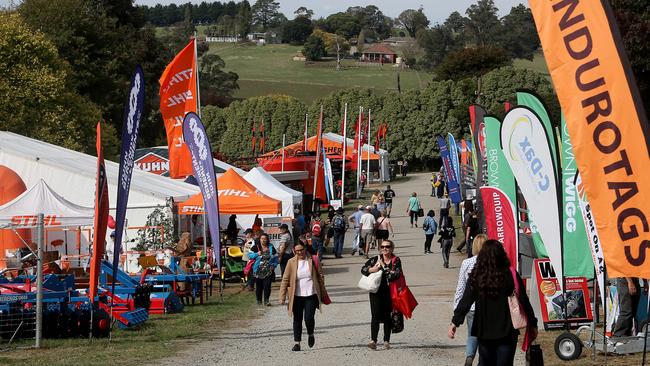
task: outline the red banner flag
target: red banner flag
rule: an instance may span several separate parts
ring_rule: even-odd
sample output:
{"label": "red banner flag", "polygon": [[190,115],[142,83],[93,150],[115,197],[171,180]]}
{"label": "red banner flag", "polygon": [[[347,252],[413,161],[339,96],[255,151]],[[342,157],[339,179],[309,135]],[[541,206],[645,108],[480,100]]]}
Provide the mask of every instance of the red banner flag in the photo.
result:
{"label": "red banner flag", "polygon": [[101,128],[99,122],[96,127],[97,135],[96,139],[97,159],[96,190],[95,207],[93,237],[93,246],[90,267],[89,297],[92,303],[97,294],[98,280],[100,272],[101,262],[105,250],[106,230],[108,223],[109,205],[109,201],[107,179],[101,142]]}
{"label": "red banner flag", "polygon": [[489,186],[482,186],[480,190],[483,201],[484,214],[488,237],[495,239],[502,243],[504,248],[513,267],[518,269],[518,249],[517,234],[518,236],[517,222],[513,205],[508,197],[503,191],[498,188]]}
{"label": "red banner flag", "polygon": [[264,120],[262,120],[259,129],[259,134],[260,138],[259,145],[260,151],[263,155],[266,152],[265,149],[266,140],[264,124]]}
{"label": "red banner flag", "polygon": [[195,42],[193,38],[188,45],[181,51],[167,67],[159,80],[160,86],[160,110],[163,117],[167,137],[169,154],[169,173],[171,178],[181,178],[192,174],[191,156],[187,147],[183,140],[182,127],[184,116],[189,112],[196,112],[198,103],[196,96],[197,84],[196,75]]}
{"label": "red banner flag", "polygon": [[254,157],[256,153],[256,125],[255,121],[253,121],[252,130],[252,153]]}
{"label": "red banner flag", "polygon": [[361,132],[362,126],[363,114],[360,114],[355,124],[355,133],[353,150],[351,166],[353,170],[357,170],[358,168],[359,153],[360,147]]}

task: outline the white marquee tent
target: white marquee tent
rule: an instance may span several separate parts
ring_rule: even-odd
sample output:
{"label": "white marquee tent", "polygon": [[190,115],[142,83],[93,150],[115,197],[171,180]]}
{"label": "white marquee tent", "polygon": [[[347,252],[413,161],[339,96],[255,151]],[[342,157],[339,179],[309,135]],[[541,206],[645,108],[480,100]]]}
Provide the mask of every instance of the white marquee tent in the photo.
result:
{"label": "white marquee tent", "polygon": [[258,167],[252,169],[242,177],[247,181],[256,187],[259,191],[268,196],[281,201],[282,203],[282,217],[294,217],[294,207],[298,206],[299,207],[302,201],[302,193],[288,187],[278,181],[262,168]]}
{"label": "white marquee tent", "polygon": [[[67,200],[81,206],[94,206],[97,162],[96,157],[30,138],[10,132],[0,131],[0,165],[5,165],[19,175],[28,187],[34,186],[42,179],[46,181],[51,189]],[[145,225],[148,215],[156,208],[171,208],[171,199],[182,201],[199,192],[199,188],[193,185],[136,169],[134,168],[126,216],[128,227],[137,227]],[[105,165],[108,179],[110,214],[115,216],[119,164],[106,159]],[[137,234],[137,229],[127,230],[127,238],[134,238]]]}
{"label": "white marquee tent", "polygon": [[17,228],[32,228],[37,226],[36,218],[38,214],[43,214],[45,218],[45,226],[52,227],[93,226],[94,209],[91,207],[85,207],[77,205],[67,200],[59,195],[50,188],[42,178],[39,182],[17,197],[10,201],[0,207],[0,227],[11,226]]}

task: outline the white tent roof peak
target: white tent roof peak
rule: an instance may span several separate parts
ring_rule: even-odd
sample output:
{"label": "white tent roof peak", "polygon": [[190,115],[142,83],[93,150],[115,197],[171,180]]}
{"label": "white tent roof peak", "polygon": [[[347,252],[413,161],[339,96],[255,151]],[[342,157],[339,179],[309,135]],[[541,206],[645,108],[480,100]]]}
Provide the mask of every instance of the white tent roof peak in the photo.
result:
{"label": "white tent roof peak", "polygon": [[247,181],[256,187],[261,192],[271,197],[282,201],[282,216],[289,217],[294,217],[293,207],[300,204],[302,200],[302,193],[294,190],[281,183],[262,168],[257,167],[252,169],[242,177]]}
{"label": "white tent roof peak", "polygon": [[42,213],[45,217],[45,226],[91,226],[93,223],[94,209],[91,207],[86,207],[80,206],[65,199],[50,188],[44,180],[40,179],[37,184],[31,187],[20,195],[0,207],[0,226],[32,227],[36,227],[36,216]]}
{"label": "white tent roof peak", "polygon": [[[68,176],[82,175],[90,179],[94,182],[97,168],[97,157],[75,151],[7,131],[0,131],[0,161],[9,160],[19,157],[28,161],[34,161],[39,165],[47,167],[46,171],[52,172],[54,168],[68,172]],[[198,187],[134,168],[131,189],[132,197],[134,191],[138,191],[147,196],[152,196],[160,200],[164,200],[168,197],[181,197],[185,199],[199,191]],[[105,165],[110,189],[117,186],[119,167],[118,163],[106,160]],[[30,178],[27,174],[21,174],[21,170],[12,168],[28,182]],[[64,191],[62,186],[58,186],[59,182],[49,181],[60,191]],[[87,187],[73,187],[78,191],[86,191]],[[45,175],[40,176],[50,179],[54,179],[54,172],[49,177]],[[130,196],[130,203],[141,203],[133,200]],[[4,164],[13,168],[16,164],[8,164]],[[35,171],[35,167],[30,167],[30,172]],[[69,184],[73,184],[73,179],[70,180]],[[87,202],[89,197],[85,197]]]}

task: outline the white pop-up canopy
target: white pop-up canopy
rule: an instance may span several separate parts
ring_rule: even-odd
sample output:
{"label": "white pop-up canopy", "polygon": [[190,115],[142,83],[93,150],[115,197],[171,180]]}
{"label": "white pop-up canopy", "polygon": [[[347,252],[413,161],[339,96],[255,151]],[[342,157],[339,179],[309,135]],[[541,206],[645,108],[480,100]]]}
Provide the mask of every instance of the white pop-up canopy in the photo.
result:
{"label": "white pop-up canopy", "polygon": [[54,227],[93,226],[94,209],[91,207],[85,207],[77,205],[67,200],[52,190],[43,179],[20,195],[0,207],[0,227],[12,226],[16,228],[32,228],[37,226],[37,218],[38,214],[44,214],[45,226]]}
{"label": "white pop-up canopy", "polygon": [[282,203],[282,217],[294,217],[294,205],[300,205],[302,201],[302,193],[286,186],[274,178],[262,168],[258,167],[252,169],[242,177],[247,181],[256,187],[259,191],[268,196],[281,201]]}

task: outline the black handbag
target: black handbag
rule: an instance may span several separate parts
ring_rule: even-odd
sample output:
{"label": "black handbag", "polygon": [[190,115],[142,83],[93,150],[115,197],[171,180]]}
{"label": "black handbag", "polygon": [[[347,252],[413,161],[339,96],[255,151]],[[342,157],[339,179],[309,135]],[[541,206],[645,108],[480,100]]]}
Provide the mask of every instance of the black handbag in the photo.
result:
{"label": "black handbag", "polygon": [[418,211],[418,217],[423,217],[424,215],[424,211],[421,207]]}
{"label": "black handbag", "polygon": [[393,310],[391,314],[392,328],[392,333],[399,333],[403,331],[404,329],[404,317],[402,313],[398,311]]}
{"label": "black handbag", "polygon": [[531,344],[528,349],[526,355],[526,366],[543,366],[544,364],[543,356],[543,352],[540,345],[536,344]]}

